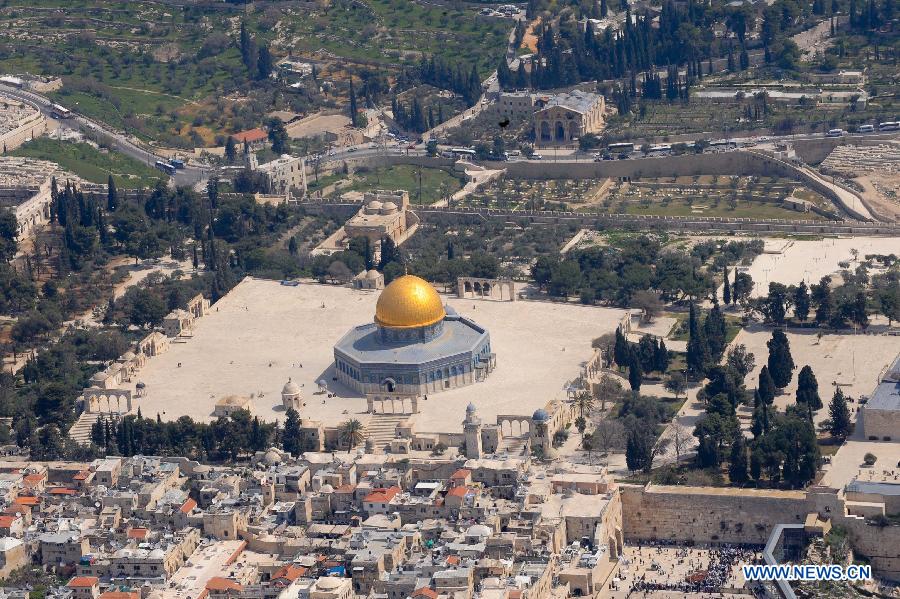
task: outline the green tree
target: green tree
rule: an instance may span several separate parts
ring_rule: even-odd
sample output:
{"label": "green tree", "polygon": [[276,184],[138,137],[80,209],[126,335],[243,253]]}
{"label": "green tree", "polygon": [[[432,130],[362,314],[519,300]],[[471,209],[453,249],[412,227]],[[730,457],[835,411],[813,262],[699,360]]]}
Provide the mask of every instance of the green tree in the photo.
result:
{"label": "green tree", "polygon": [[852,426],[850,411],[845,397],[840,387],[837,387],[829,406],[830,421],[828,425],[828,429],[832,436],[843,439],[850,435]]}
{"label": "green tree", "polygon": [[359,420],[355,419],[349,419],[342,424],[340,428],[341,434],[341,438],[348,444],[348,453],[357,446],[364,440],[365,428]]}
{"label": "green tree", "polygon": [[284,125],[280,118],[275,117],[270,120],[269,125],[268,137],[272,145],[272,151],[280,156],[288,152],[288,135]]}
{"label": "green tree", "polygon": [[653,455],[654,435],[652,431],[642,420],[628,431],[626,439],[626,464],[629,470],[633,472],[641,470],[648,471],[652,465]]}
{"label": "green tree", "polygon": [[805,282],[801,281],[800,285],[796,288],[793,301],[794,307],[794,313],[798,320],[802,321],[806,321],[808,317],[811,308],[809,291]]}
{"label": "green tree", "polygon": [[796,400],[797,404],[806,412],[811,420],[814,412],[822,408],[823,404],[819,395],[817,380],[810,366],[806,364],[798,374],[798,386],[796,394]]}
{"label": "green tree", "polygon": [[749,480],[747,446],[742,434],[738,434],[732,443],[729,464],[729,478],[732,483],[740,485],[745,483]]}
{"label": "green tree", "polygon": [[262,81],[267,80],[270,76],[273,70],[273,59],[268,45],[267,44],[260,47],[259,49],[257,61],[257,78]]}
{"label": "green tree", "polygon": [[17,241],[18,231],[18,223],[14,212],[8,208],[0,210],[0,257],[6,263],[10,262],[18,251],[18,245]]}
{"label": "green tree", "polygon": [[349,82],[349,114],[352,126],[357,128],[359,125],[359,116],[358,114],[356,97],[353,83],[353,79],[351,75]]}
{"label": "green tree", "polygon": [[643,373],[640,362],[636,352],[631,352],[631,357],[630,357],[628,377],[630,388],[635,392],[639,391],[642,383]]}
{"label": "green tree", "polygon": [[224,154],[227,162],[232,163],[236,160],[237,154],[237,149],[235,140],[233,136],[229,135],[226,140],[224,148]]}
{"label": "green tree", "polygon": [[109,174],[107,184],[108,188],[107,197],[107,210],[111,213],[117,209],[118,205],[118,195],[115,181],[111,173]]}
{"label": "green tree", "polygon": [[155,326],[161,323],[167,312],[167,308],[164,302],[157,295],[146,289],[142,289],[138,288],[128,295],[132,295],[128,315],[129,321],[136,326]]}
{"label": "green tree", "polygon": [[302,446],[300,417],[298,412],[292,408],[287,408],[284,429],[282,433],[282,446],[284,450],[295,456],[302,453]]}
{"label": "green tree", "polygon": [[689,370],[696,376],[702,376],[711,360],[709,349],[704,333],[699,324],[695,303],[691,303],[690,306],[687,349],[687,365]]}
{"label": "green tree", "polygon": [[770,373],[768,366],[763,366],[759,374],[758,393],[762,403],[768,406],[773,405],[774,399],[777,392],[777,387]]}
{"label": "green tree", "polygon": [[774,282],[769,283],[769,291],[765,305],[765,311],[766,315],[771,322],[779,325],[784,323],[785,319],[787,299],[788,295],[786,286],[780,283]]}
{"label": "green tree", "polygon": [[775,329],[772,334],[772,338],[766,343],[769,350],[768,363],[768,370],[777,388],[782,389],[786,387],[790,383],[795,365],[792,358],[788,339],[783,331],[779,329]]}
{"label": "green tree", "polygon": [[724,274],[723,301],[726,306],[732,303],[731,285],[729,279],[728,270],[727,265],[724,270]]}

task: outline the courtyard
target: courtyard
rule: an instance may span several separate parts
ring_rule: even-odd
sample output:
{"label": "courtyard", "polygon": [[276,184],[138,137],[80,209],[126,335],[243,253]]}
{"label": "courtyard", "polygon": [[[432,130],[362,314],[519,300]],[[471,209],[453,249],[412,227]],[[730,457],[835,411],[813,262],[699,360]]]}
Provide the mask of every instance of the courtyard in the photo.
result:
{"label": "courtyard", "polygon": [[[322,421],[326,426],[337,425],[351,418],[367,420],[366,399],[334,380],[332,345],[352,327],[372,321],[379,292],[355,290],[348,287],[307,283],[287,287],[275,281],[247,278],[213,306],[210,314],[196,322],[192,337],[174,341],[168,351],[149,360],[139,376],[146,394],[137,402],[145,416],[173,420],[185,415],[200,421],[212,420],[216,401],[231,395],[252,397],[251,413],[266,421],[284,418],[280,392],[289,378],[302,387],[301,416]],[[428,396],[427,401],[420,401],[416,424],[420,432],[461,431],[466,405],[473,402],[483,423],[495,423],[497,414],[529,415],[552,399],[566,398],[566,384],[578,376],[582,365],[592,354],[591,340],[614,330],[625,312],[621,310],[533,301],[506,302],[464,299],[442,295],[442,299],[458,312],[488,329],[498,365],[484,382]],[[327,383],[328,393],[319,390],[319,380]]]}
{"label": "courtyard", "polygon": [[[834,275],[844,268],[839,263],[847,263],[850,270],[854,270],[859,263],[853,261],[853,249],[861,260],[868,254],[897,254],[900,250],[900,245],[896,238],[864,237],[842,237],[819,240],[788,240],[774,245],[781,246],[772,253],[765,253],[757,257],[747,271],[755,283],[752,296],[759,297],[767,295],[769,282],[777,282],[787,285],[798,285],[801,280],[809,283],[818,283],[822,276]],[[771,244],[766,245],[769,252]]]}
{"label": "courtyard", "polygon": [[[824,407],[816,413],[814,419],[817,426],[824,420],[829,418],[828,405],[838,384],[847,397],[855,400],[874,391],[880,375],[900,352],[900,336],[856,334],[825,334],[819,339],[815,331],[804,332],[786,331],[795,367],[790,384],[775,399],[775,406],[781,411],[795,402],[798,375],[803,366],[809,365],[817,376],[819,391]],[[753,388],[757,385],[761,368],[766,364],[768,353],[767,343],[772,337],[770,329],[759,327],[751,327],[741,331],[735,339],[733,345],[742,344],[755,356],[755,366],[746,379],[748,387]],[[747,416],[746,423],[748,427],[752,406],[739,408],[739,415]],[[853,401],[848,405],[855,420],[858,401]]]}

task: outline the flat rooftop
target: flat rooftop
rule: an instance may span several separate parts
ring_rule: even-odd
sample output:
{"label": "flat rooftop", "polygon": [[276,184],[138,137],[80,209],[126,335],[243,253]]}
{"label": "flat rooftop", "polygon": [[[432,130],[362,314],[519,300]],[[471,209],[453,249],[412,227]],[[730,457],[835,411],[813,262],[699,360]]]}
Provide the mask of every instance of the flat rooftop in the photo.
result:
{"label": "flat rooftop", "polygon": [[[216,400],[229,395],[252,396],[252,413],[267,421],[284,419],[280,391],[289,378],[302,387],[301,416],[321,420],[326,426],[337,425],[352,417],[366,421],[366,399],[333,379],[333,345],[352,328],[372,321],[379,292],[310,283],[287,287],[275,281],[247,278],[211,308],[210,314],[196,321],[192,337],[173,342],[167,353],[151,358],[135,378],[145,383],[145,396],[136,401],[145,416],[174,420],[183,415],[202,421],[211,420]],[[443,295],[442,299],[460,314],[490,331],[492,351],[497,354],[497,367],[484,382],[435,394],[420,402],[416,423],[419,432],[461,431],[466,405],[474,403],[484,424],[494,423],[498,414],[530,415],[553,398],[566,398],[565,384],[578,376],[584,362],[592,356],[591,340],[605,333],[614,331],[625,310],[538,301],[507,302],[464,299]],[[333,398],[318,392],[317,381],[324,379]]]}

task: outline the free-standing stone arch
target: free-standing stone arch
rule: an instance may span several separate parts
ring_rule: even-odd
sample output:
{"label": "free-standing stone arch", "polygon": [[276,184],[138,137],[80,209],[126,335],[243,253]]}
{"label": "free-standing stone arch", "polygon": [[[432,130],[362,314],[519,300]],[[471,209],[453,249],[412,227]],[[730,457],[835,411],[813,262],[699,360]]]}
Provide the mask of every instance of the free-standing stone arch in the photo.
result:
{"label": "free-standing stone arch", "polygon": [[515,287],[514,282],[510,279],[491,279],[467,277],[460,277],[457,281],[457,294],[459,298],[468,298],[491,299],[503,301],[515,301]]}

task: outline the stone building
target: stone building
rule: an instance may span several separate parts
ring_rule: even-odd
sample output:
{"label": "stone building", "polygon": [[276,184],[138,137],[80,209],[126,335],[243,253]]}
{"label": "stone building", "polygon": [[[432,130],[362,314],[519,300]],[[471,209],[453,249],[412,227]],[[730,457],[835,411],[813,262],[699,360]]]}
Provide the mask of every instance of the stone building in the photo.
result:
{"label": "stone building", "polygon": [[344,225],[344,230],[347,240],[357,237],[367,237],[374,247],[379,247],[382,239],[387,236],[398,246],[404,242],[418,226],[418,218],[409,210],[409,195],[407,191],[400,190],[392,191],[377,190],[363,194],[363,208]]}
{"label": "stone building", "polygon": [[604,120],[605,99],[602,95],[576,90],[567,93],[538,99],[538,105],[544,106],[534,113],[534,134],[537,145],[564,145],[573,143],[584,134],[602,131]]}
{"label": "stone building", "polygon": [[273,161],[259,165],[258,170],[265,178],[271,194],[285,194],[295,190],[305,196],[307,188],[307,181],[305,168],[305,158],[292,156],[285,154]]}
{"label": "stone building", "polygon": [[865,437],[871,440],[900,440],[900,357],[898,357],[887,370],[866,404],[861,407],[859,413],[859,422],[863,430]]}
{"label": "stone building", "polygon": [[356,327],[350,331],[334,346],[335,370],[339,381],[359,393],[387,398],[397,394],[413,397],[469,385],[481,380],[494,368],[495,357],[491,350],[489,331],[443,305],[439,295],[427,281],[411,275],[405,275],[395,280],[384,289],[377,302],[374,322]]}

